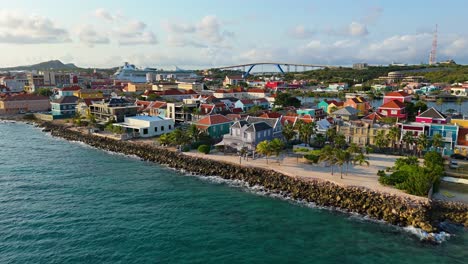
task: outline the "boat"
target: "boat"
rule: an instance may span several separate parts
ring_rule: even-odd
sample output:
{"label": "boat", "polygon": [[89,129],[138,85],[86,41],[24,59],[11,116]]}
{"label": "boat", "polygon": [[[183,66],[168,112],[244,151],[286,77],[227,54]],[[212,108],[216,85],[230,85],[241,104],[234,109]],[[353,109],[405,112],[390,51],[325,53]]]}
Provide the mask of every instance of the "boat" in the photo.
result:
{"label": "boat", "polygon": [[149,68],[139,69],[135,65],[125,62],[123,66],[121,67],[114,73],[113,78],[115,80],[125,81],[135,83],[141,83],[152,82],[157,80],[174,79],[179,81],[192,80],[200,77],[192,71],[188,70],[184,70],[177,67],[175,67],[175,70],[166,70],[153,68]]}

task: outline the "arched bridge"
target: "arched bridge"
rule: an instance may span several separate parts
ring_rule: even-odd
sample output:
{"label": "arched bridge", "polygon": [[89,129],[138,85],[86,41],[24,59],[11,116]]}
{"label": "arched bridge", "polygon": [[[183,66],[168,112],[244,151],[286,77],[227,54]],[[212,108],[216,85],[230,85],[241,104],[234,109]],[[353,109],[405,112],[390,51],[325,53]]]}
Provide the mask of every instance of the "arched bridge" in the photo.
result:
{"label": "arched bridge", "polygon": [[[277,67],[279,71],[279,72],[283,74],[291,71],[291,67],[293,67],[294,71],[297,72],[298,68],[298,67],[302,67],[303,71],[305,71],[309,69],[322,68],[336,68],[336,66],[323,65],[315,64],[307,64],[293,63],[271,62],[260,62],[256,63],[251,63],[228,66],[211,68],[214,69],[222,70],[229,69],[240,69],[244,72],[243,76],[244,78],[248,76],[254,67],[260,65],[272,65]],[[286,71],[283,69],[286,68]]]}

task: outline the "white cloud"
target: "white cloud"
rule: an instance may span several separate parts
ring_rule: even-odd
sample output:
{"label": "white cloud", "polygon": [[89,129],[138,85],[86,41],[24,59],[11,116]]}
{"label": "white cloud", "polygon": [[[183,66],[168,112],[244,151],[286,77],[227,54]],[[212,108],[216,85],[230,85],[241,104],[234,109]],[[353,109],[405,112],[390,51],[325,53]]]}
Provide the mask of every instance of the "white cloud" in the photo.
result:
{"label": "white cloud", "polygon": [[95,45],[96,44],[106,44],[110,43],[110,39],[105,35],[96,31],[91,25],[83,25],[77,30],[77,34],[80,41],[86,44],[91,47]]}
{"label": "white cloud", "polygon": [[312,29],[307,28],[303,25],[297,25],[296,27],[292,28],[291,28],[287,31],[287,35],[288,35],[291,37],[298,39],[305,39],[309,38],[315,34],[315,31],[311,30]]}
{"label": "white cloud", "polygon": [[45,17],[34,15],[28,15],[6,10],[0,11],[0,43],[27,44],[50,43],[59,43],[71,41],[67,30],[59,27],[51,20]]}
{"label": "white cloud", "polygon": [[118,45],[128,45],[149,44],[157,44],[158,42],[156,37],[154,33],[150,31],[146,30],[147,25],[140,21],[132,21],[125,25],[118,25],[121,27],[116,28],[115,33],[117,39]]}
{"label": "white cloud", "polygon": [[362,22],[365,24],[373,24],[379,20],[382,15],[384,11],[383,7],[375,6],[370,8],[366,11],[366,15],[362,20]]}
{"label": "white cloud", "polygon": [[116,17],[109,12],[109,11],[102,8],[98,8],[100,9],[95,10],[94,15],[99,18],[110,21],[113,21],[115,18]]}
{"label": "white cloud", "polygon": [[171,23],[168,21],[164,21],[162,24],[163,28],[168,32],[173,33],[194,33],[196,29],[196,27],[192,25],[184,23],[176,22],[178,23]]}
{"label": "white cloud", "polygon": [[348,31],[347,33],[352,36],[364,36],[368,34],[368,31],[366,25],[356,22],[352,22],[348,27]]}

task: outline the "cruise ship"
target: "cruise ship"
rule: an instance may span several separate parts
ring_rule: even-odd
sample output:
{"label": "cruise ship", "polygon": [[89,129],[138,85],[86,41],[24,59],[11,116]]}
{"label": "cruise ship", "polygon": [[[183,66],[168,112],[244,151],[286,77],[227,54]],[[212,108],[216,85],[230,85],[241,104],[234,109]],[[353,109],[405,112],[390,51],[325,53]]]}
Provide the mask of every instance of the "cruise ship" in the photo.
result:
{"label": "cruise ship", "polygon": [[126,63],[115,72],[112,78],[116,80],[126,81],[134,83],[143,83],[156,81],[161,80],[174,79],[178,81],[193,81],[199,78],[193,71],[183,70],[177,67],[172,71],[150,68],[139,69],[135,65],[124,62]]}

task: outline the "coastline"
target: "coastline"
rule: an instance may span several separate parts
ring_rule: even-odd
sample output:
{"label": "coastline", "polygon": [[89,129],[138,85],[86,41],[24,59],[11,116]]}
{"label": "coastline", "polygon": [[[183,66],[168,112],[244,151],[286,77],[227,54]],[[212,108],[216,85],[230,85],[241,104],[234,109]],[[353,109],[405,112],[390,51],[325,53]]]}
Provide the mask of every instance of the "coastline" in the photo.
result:
{"label": "coastline", "polygon": [[[48,122],[38,122],[23,120],[28,123],[35,123],[54,136],[73,141],[79,141],[96,148],[128,155],[133,155],[145,160],[168,166],[174,169],[205,176],[216,176],[228,180],[240,180],[251,186],[260,186],[271,192],[284,194],[298,201],[312,202],[319,206],[335,208],[351,213],[355,213],[377,220],[382,220],[390,224],[403,227],[413,226],[429,233],[443,231],[439,225],[442,221],[448,220],[468,227],[468,205],[460,203],[435,201],[430,201],[424,198],[406,197],[381,192],[362,187],[340,185],[321,179],[304,179],[269,169],[247,166],[242,166],[229,162],[210,159],[206,157],[195,157],[171,150],[150,145],[124,141],[119,141],[88,134],[84,134],[61,125]],[[428,239],[433,241],[434,237],[429,236]]]}

